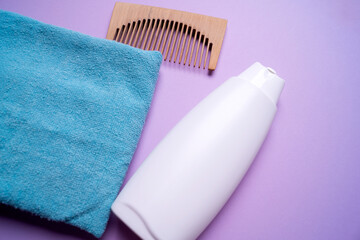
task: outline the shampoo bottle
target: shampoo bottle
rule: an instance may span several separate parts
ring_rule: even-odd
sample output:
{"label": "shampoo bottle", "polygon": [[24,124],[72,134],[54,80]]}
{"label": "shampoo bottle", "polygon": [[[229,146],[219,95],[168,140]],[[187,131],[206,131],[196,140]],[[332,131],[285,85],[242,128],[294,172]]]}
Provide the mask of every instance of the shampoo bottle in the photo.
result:
{"label": "shampoo bottle", "polygon": [[255,157],[267,134],[277,109],[276,105],[284,84],[284,80],[277,76],[274,70],[263,66],[259,63],[255,63],[238,76],[229,79],[204,99],[181,120],[158,145],[138,169],[120,193],[112,206],[112,211],[136,233],[143,239],[184,240],[196,239],[218,213],[227,201],[243,177]]}

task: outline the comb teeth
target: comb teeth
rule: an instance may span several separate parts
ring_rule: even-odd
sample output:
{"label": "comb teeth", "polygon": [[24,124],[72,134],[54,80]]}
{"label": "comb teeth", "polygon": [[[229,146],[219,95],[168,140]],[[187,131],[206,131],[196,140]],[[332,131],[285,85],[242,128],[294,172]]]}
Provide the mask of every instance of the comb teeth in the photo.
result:
{"label": "comb teeth", "polygon": [[107,38],[113,40],[139,48],[146,50],[156,50],[161,52],[165,61],[206,69],[214,70],[216,67],[226,28],[227,20],[203,15],[174,10],[135,4],[117,2],[114,8],[108,31]]}
{"label": "comb teeth", "polygon": [[164,57],[164,61],[167,61],[181,64],[191,66],[201,68],[205,69],[208,59],[211,55],[211,50],[213,43],[209,42],[209,38],[192,27],[180,22],[176,22],[162,19],[144,19],[123,25],[119,28],[116,29],[113,40],[145,50],[153,50],[160,51]]}

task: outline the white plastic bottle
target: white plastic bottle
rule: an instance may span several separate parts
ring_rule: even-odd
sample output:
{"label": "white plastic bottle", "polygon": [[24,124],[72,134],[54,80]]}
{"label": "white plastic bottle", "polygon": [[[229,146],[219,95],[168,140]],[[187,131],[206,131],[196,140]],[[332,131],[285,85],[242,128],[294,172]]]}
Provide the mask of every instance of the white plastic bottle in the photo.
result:
{"label": "white plastic bottle", "polygon": [[143,239],[184,240],[196,239],[222,208],[240,182],[257,153],[269,129],[277,109],[276,104],[284,85],[284,80],[277,76],[273,69],[264,67],[259,63],[255,63],[240,75],[229,79],[203,100],[178,123],[158,145],[143,163],[121,192],[112,206],[112,211]]}

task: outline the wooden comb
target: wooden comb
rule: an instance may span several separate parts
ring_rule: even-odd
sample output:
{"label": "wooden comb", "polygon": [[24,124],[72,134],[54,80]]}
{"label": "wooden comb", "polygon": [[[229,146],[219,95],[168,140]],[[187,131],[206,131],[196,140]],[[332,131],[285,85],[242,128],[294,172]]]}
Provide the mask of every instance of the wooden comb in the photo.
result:
{"label": "wooden comb", "polygon": [[128,3],[116,2],[112,15],[107,35],[107,39],[116,41],[146,50],[156,50],[161,52],[165,61],[181,63],[206,68],[207,62],[209,62],[208,67],[209,70],[215,70],[219,56],[227,24],[227,20],[203,15],[156,7]]}

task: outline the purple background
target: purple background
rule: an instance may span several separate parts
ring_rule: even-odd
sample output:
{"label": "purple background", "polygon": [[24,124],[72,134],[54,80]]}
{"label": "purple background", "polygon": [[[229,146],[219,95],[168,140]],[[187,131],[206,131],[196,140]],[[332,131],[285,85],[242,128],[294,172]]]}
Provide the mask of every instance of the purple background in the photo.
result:
{"label": "purple background", "polygon": [[[156,145],[181,118],[204,97],[228,78],[237,74],[256,61],[273,68],[287,81],[278,106],[278,113],[267,139],[250,170],[228,203],[199,239],[290,239],[294,240],[317,239],[360,239],[360,93],[360,1],[335,1],[241,0],[220,1],[216,0],[166,0],[152,1],[138,0],[137,3],[194,12],[228,19],[228,25],[217,69],[211,76],[206,71],[167,63],[162,65],[154,98],[140,142],[127,176],[127,180]],[[115,1],[73,0],[60,1],[38,0],[28,1],[0,0],[0,9],[12,11],[52,24],[101,38],[105,37]],[[90,238],[88,234],[74,228],[40,219],[1,205],[0,212],[0,239],[69,239]],[[103,239],[137,239],[121,222],[112,215]]]}

